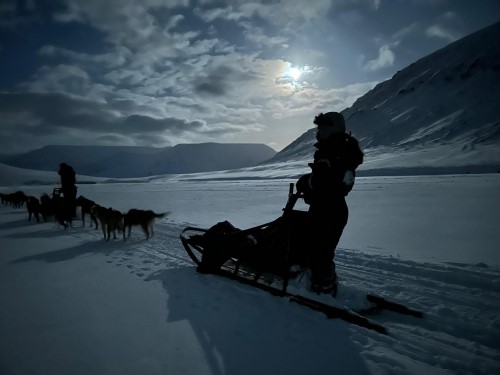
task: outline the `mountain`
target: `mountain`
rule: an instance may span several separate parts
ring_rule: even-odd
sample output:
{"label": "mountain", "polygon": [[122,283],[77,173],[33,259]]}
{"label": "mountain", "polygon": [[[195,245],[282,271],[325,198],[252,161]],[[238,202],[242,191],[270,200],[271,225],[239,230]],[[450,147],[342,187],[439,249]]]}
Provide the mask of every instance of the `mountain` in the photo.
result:
{"label": "mountain", "polygon": [[144,177],[165,174],[190,173],[242,168],[255,165],[274,156],[277,152],[264,144],[233,144],[203,143],[201,144],[183,144],[165,148],[114,146],[48,146],[19,155],[8,158],[4,157],[3,163],[10,166],[33,170],[56,171],[61,162],[65,162],[74,167],[75,171],[79,174],[91,176],[117,178],[127,178]]}
{"label": "mountain", "polygon": [[[347,127],[359,141],[365,152],[365,162],[359,169],[366,174],[421,172],[488,172],[500,170],[500,51],[497,44],[500,39],[500,22],[459,40],[421,59],[395,74],[392,78],[379,84],[359,99],[349,108],[342,112],[346,119]],[[315,132],[313,127],[265,163],[271,163],[313,159]]]}
{"label": "mountain", "polygon": [[[0,163],[0,187],[28,185],[47,185],[54,187],[60,186],[60,177],[56,171],[44,171],[40,170],[24,169],[10,166]],[[113,182],[108,179],[100,177],[95,177],[81,175],[77,175],[77,185],[102,183],[109,182]],[[53,190],[48,190],[47,193],[49,193]],[[138,182],[148,182],[146,180]]]}

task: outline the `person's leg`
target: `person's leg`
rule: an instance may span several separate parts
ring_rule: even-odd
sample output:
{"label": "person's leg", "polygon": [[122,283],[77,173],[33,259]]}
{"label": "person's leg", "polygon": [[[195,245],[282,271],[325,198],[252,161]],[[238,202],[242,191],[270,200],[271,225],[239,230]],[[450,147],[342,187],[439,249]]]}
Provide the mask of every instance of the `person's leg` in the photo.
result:
{"label": "person's leg", "polygon": [[312,275],[311,284],[313,291],[321,293],[330,293],[336,290],[337,279],[334,260],[335,250],[339,242],[348,218],[348,210],[344,200],[343,200],[327,206],[325,205],[318,207],[312,206],[310,210],[311,237],[309,255],[310,253],[310,266]]}
{"label": "person's leg", "polygon": [[70,193],[71,195],[70,199],[71,199],[70,203],[72,215],[75,219],[76,217],[76,205],[77,187],[75,186],[74,185],[71,189]]}
{"label": "person's leg", "polygon": [[71,214],[72,217],[76,217],[76,200],[77,188],[74,186],[67,187],[67,186],[62,188],[62,190],[64,201],[64,206],[68,214]]}

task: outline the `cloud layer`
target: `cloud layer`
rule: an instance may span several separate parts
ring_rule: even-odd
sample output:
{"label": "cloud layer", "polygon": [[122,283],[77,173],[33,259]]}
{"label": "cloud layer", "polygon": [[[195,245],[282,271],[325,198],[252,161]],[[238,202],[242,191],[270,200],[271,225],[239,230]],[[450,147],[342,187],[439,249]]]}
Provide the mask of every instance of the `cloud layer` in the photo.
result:
{"label": "cloud layer", "polygon": [[[311,120],[317,112],[346,109],[360,96],[416,59],[466,34],[489,24],[488,9],[483,14],[459,8],[452,1],[432,2],[420,1],[404,2],[414,10],[411,20],[396,16],[400,10],[395,2],[352,0],[282,0],[259,2],[240,0],[225,1],[155,0],[65,0],[43,5],[33,1],[9,1],[0,4],[0,144],[3,152],[20,152],[50,144],[143,145],[160,147],[178,144],[210,141],[265,143],[278,150],[284,147],[312,126]],[[489,8],[499,6],[492,0]],[[463,13],[470,12],[466,23]]]}

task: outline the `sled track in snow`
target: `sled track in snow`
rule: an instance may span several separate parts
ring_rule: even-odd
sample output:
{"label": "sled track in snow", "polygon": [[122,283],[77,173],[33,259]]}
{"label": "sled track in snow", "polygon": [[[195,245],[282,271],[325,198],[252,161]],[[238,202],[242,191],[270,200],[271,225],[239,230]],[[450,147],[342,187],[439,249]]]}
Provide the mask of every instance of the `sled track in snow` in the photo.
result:
{"label": "sled track in snow", "polygon": [[127,267],[130,271],[140,277],[145,277],[156,271],[189,266],[194,266],[191,260],[182,247],[178,238],[181,226],[158,220],[155,226],[155,234],[147,240],[142,230],[138,227],[132,227],[131,236],[123,241],[123,233],[117,233],[117,238],[105,241],[100,227],[96,230],[92,227],[88,226],[84,228],[78,226],[82,222],[76,222],[74,228],[66,230],[72,235],[79,238],[81,242],[94,241],[96,244],[109,259],[107,262],[118,266]]}
{"label": "sled track in snow", "polygon": [[[340,249],[337,259],[337,265],[340,277],[348,280],[350,284],[357,284],[365,289],[372,289],[377,286],[377,294],[397,296],[404,299],[407,292],[413,299],[417,290],[421,298],[441,299],[445,296],[452,303],[461,303],[464,298],[464,293],[467,293],[467,300],[473,300],[475,307],[490,307],[492,302],[500,300],[500,288],[491,283],[492,278],[500,278],[499,270],[487,270],[482,266],[473,266],[442,264],[418,263],[395,259],[390,257],[371,256],[345,249]],[[482,297],[484,292],[491,293],[493,300],[488,302]],[[476,295],[470,295],[472,285]]]}
{"label": "sled track in snow", "polygon": [[[470,342],[476,343],[477,354],[485,364],[494,365],[498,359],[498,352],[491,348],[499,347],[497,343],[500,338],[499,320],[500,302],[500,290],[499,286],[500,272],[499,268],[482,265],[420,263],[376,255],[370,255],[348,249],[338,249],[336,263],[341,282],[354,285],[391,299],[395,299],[425,312],[425,323],[404,318],[397,319],[381,316],[374,319],[387,326],[394,338],[400,341],[393,344],[401,354],[420,360],[425,357],[428,362],[440,366],[439,353],[432,354],[421,348],[422,338],[429,342],[429,347],[441,347],[443,357],[450,355],[449,351],[462,352],[465,357],[470,349]],[[470,364],[469,368],[463,371],[473,373],[480,373],[481,364]]]}

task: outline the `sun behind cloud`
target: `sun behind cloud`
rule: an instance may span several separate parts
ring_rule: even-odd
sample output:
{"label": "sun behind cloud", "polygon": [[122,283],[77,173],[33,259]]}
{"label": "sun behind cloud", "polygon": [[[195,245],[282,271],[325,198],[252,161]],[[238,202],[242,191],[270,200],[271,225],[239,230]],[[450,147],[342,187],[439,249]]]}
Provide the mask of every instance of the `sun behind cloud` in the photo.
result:
{"label": "sun behind cloud", "polygon": [[281,88],[287,91],[297,92],[309,88],[314,88],[315,86],[314,82],[315,74],[319,72],[322,68],[315,68],[308,65],[296,65],[291,62],[282,61],[282,66],[278,69],[275,81]]}
{"label": "sun behind cloud", "polygon": [[295,87],[300,85],[300,81],[302,76],[305,71],[302,67],[291,65],[293,64],[287,61],[286,65],[280,73],[278,79],[277,77],[277,82]]}
{"label": "sun behind cloud", "polygon": [[295,67],[291,67],[293,68],[290,68],[288,73],[291,78],[295,80],[298,80],[300,77],[302,73],[300,69]]}

